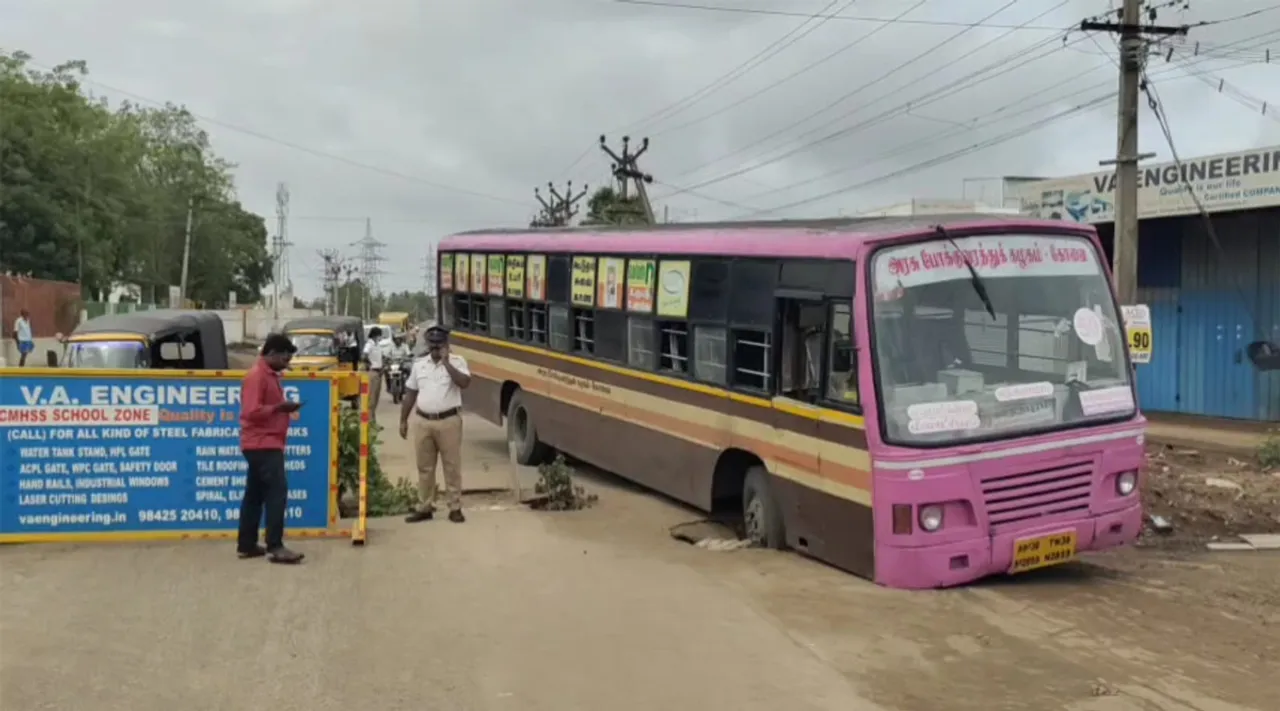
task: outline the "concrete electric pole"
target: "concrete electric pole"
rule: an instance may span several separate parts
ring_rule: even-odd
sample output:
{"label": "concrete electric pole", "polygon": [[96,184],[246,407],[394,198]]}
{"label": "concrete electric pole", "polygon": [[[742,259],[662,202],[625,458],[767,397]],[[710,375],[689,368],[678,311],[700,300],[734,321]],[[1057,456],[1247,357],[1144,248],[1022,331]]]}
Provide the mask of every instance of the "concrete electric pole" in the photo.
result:
{"label": "concrete electric pole", "polygon": [[188,283],[189,266],[192,237],[194,214],[194,198],[189,198],[187,208],[186,221],[180,280],[180,302],[177,306],[171,304],[169,308],[186,308]]}
{"label": "concrete electric pole", "polygon": [[[1139,155],[1138,124],[1140,87],[1147,50],[1147,36],[1185,35],[1189,28],[1143,24],[1143,0],[1124,0],[1118,23],[1087,20],[1081,23],[1080,29],[1086,32],[1099,31],[1115,33],[1120,36],[1119,112],[1116,155],[1114,161],[1104,161],[1104,165],[1114,163],[1116,172],[1115,216],[1112,267],[1120,304],[1129,305],[1137,303],[1137,275],[1139,235],[1138,192],[1139,161],[1148,156]],[[1155,9],[1147,9],[1148,21],[1155,22]]]}
{"label": "concrete electric pole", "polygon": [[637,161],[649,148],[649,138],[643,138],[640,149],[632,154],[629,146],[630,136],[622,137],[622,151],[620,155],[608,147],[606,136],[601,135],[599,140],[601,149],[613,160],[612,171],[619,184],[620,198],[625,201],[629,196],[629,184],[634,183],[643,211],[642,216],[649,225],[657,224],[647,192],[646,185],[653,182],[653,177],[638,168]]}
{"label": "concrete electric pole", "polygon": [[582,189],[575,194],[572,185],[572,181],[568,181],[564,194],[560,193],[551,182],[546,183],[551,200],[544,198],[538,188],[534,189],[535,197],[542,206],[542,211],[533,221],[532,227],[567,227],[578,213],[576,205],[589,191],[589,185],[584,185]]}

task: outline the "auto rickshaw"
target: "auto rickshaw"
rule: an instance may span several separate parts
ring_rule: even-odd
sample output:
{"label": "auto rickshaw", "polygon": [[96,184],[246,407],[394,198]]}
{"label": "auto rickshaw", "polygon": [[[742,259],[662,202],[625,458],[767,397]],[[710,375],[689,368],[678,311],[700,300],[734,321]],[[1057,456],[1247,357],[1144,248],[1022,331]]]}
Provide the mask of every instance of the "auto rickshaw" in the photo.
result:
{"label": "auto rickshaw", "polygon": [[[360,358],[365,342],[365,336],[361,321],[358,317],[338,316],[318,316],[292,320],[284,324],[282,331],[291,341],[297,349],[290,366],[295,371],[325,371],[337,369],[348,370],[354,373],[358,370]],[[354,376],[339,381],[339,396],[345,399],[359,398],[359,378]]]}
{"label": "auto rickshaw", "polygon": [[215,312],[151,310],[100,316],[80,323],[65,340],[61,366],[71,368],[229,370],[227,345],[222,321]]}
{"label": "auto rickshaw", "polygon": [[378,324],[385,327],[391,327],[394,333],[404,334],[408,331],[410,316],[407,312],[383,312],[378,315]]}

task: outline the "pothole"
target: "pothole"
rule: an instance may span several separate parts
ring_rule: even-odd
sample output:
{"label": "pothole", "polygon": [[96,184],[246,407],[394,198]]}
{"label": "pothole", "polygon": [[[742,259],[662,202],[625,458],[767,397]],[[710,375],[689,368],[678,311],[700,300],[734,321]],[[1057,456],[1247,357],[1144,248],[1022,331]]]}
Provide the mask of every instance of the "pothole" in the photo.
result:
{"label": "pothole", "polygon": [[719,552],[728,552],[752,547],[752,542],[742,537],[737,527],[729,522],[706,519],[677,524],[669,529],[669,534],[675,539],[701,549]]}

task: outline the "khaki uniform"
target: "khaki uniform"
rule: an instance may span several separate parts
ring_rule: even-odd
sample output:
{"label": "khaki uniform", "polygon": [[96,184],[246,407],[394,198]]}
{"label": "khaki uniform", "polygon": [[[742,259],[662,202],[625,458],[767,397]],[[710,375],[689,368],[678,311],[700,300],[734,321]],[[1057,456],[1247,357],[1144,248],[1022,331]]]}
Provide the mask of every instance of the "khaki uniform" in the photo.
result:
{"label": "khaki uniform", "polygon": [[[437,492],[436,465],[438,459],[443,468],[446,503],[450,511],[461,510],[462,481],[461,476],[463,430],[461,389],[453,381],[443,363],[436,363],[429,355],[416,360],[406,382],[407,396],[413,398],[415,412],[410,415],[410,435],[414,446],[417,472],[424,511],[433,509]],[[469,375],[469,369],[464,357],[450,354],[450,364],[461,373]]]}

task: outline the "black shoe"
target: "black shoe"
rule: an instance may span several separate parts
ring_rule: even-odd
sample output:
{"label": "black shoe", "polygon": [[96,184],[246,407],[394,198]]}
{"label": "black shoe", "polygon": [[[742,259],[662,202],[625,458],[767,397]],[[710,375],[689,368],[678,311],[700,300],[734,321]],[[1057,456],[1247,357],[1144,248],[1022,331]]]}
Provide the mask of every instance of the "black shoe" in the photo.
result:
{"label": "black shoe", "polygon": [[296,564],[301,562],[305,557],[303,553],[296,552],[284,547],[281,547],[267,552],[269,562],[280,564]]}
{"label": "black shoe", "polygon": [[425,521],[431,521],[434,517],[434,511],[429,509],[424,511],[416,511],[411,513],[404,518],[407,523],[415,523]]}
{"label": "black shoe", "polygon": [[250,549],[237,549],[237,554],[240,559],[249,559],[262,557],[268,554],[265,547],[258,545]]}
{"label": "black shoe", "polygon": [[461,523],[467,521],[463,513],[460,509],[450,510],[448,517],[449,521],[456,523]]}

